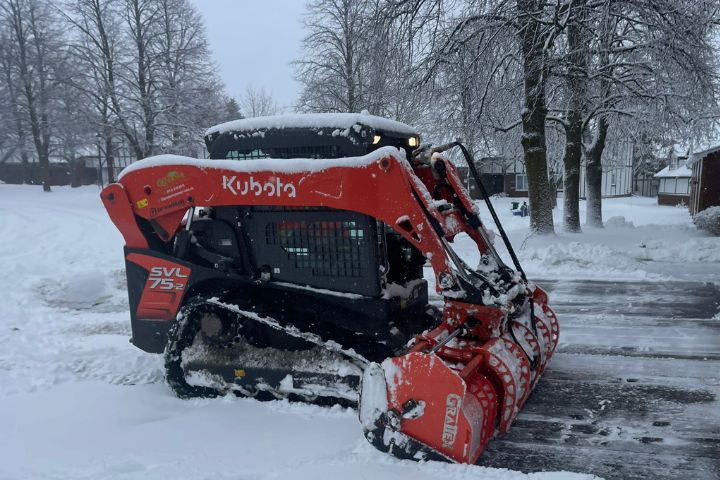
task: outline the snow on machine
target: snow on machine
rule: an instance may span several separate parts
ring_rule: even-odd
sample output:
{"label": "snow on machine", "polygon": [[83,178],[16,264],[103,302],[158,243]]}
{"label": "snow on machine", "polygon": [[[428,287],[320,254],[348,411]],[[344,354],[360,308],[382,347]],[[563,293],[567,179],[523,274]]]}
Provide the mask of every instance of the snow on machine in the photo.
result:
{"label": "snow on machine", "polygon": [[[474,464],[493,435],[507,432],[544,370],[558,342],[559,325],[543,290],[527,281],[486,194],[469,152],[458,141],[439,147],[421,146],[418,133],[408,125],[365,114],[321,114],[255,118],[230,122],[209,129],[205,137],[210,160],[163,155],[135,162],[100,193],[106,209],[125,240],[125,254],[133,344],[147,352],[164,353],[167,383],[180,398],[234,394],[265,399],[277,398],[357,406],[364,435],[375,447],[402,458],[437,459]],[[440,152],[459,146],[516,268],[503,264],[454,165]],[[469,266],[451,247],[458,234],[467,234],[478,248],[479,266]],[[426,281],[423,270],[427,263],[433,270]],[[429,299],[429,282],[439,294]]]}

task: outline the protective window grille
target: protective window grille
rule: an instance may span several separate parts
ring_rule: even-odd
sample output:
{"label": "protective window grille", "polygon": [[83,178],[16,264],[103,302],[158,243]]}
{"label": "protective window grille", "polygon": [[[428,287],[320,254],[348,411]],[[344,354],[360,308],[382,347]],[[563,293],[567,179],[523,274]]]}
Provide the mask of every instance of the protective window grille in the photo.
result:
{"label": "protective window grille", "polygon": [[248,160],[269,158],[269,155],[265,154],[262,150],[256,149],[248,152],[232,151],[227,152],[226,159],[237,160]]}
{"label": "protective window grille", "polygon": [[353,221],[326,221],[308,222],[304,221],[290,222],[271,222],[266,225],[266,244],[278,245],[283,248],[290,260],[294,260],[295,268],[310,269],[312,276],[347,277],[362,277],[361,247],[366,238],[366,232]]}
{"label": "protective window grille", "polygon": [[290,158],[310,158],[314,159],[339,158],[341,154],[339,147],[335,145],[320,145],[316,146],[301,146],[275,147],[245,151],[231,150],[226,153],[226,159],[239,160],[249,160],[271,158],[289,159]]}

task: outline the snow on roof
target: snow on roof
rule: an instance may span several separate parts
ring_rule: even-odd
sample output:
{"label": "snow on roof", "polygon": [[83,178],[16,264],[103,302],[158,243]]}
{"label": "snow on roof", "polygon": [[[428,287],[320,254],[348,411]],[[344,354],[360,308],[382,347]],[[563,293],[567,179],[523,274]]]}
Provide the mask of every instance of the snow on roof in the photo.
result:
{"label": "snow on roof", "polygon": [[276,128],[337,128],[348,129],[356,124],[363,124],[377,130],[390,131],[410,135],[417,135],[418,131],[407,124],[362,112],[364,113],[319,113],[282,115],[258,117],[236,120],[224,123],[211,127],[205,132],[205,136],[215,133],[222,133],[230,131],[243,131]]}
{"label": "snow on roof", "polygon": [[686,166],[691,167],[696,162],[702,158],[710,154],[715,152],[720,151],[720,144],[708,147],[703,150],[693,153],[690,156],[686,162]]}
{"label": "snow on roof", "polygon": [[691,177],[692,173],[691,169],[684,165],[674,169],[670,169],[670,165],[666,167],[654,175],[655,178],[666,178],[670,177],[674,178],[679,177]]}
{"label": "snow on roof", "polygon": [[243,173],[250,173],[260,171],[270,171],[280,173],[316,172],[335,167],[360,167],[369,165],[385,156],[392,156],[401,161],[407,161],[404,151],[394,147],[387,146],[378,149],[366,155],[358,157],[347,157],[335,159],[274,159],[244,160],[200,159],[176,155],[167,154],[149,157],[133,163],[122,170],[118,176],[118,181],[126,174],[139,170],[152,167],[184,165],[194,166],[205,169],[225,169]]}

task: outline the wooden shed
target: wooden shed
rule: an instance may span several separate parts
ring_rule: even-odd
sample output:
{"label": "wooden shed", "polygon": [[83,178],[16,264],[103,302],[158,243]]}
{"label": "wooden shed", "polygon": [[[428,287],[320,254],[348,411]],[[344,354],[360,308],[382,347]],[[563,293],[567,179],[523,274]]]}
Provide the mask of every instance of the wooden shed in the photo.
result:
{"label": "wooden shed", "polygon": [[692,170],[689,208],[691,216],[711,206],[720,206],[720,144],[714,147],[692,154],[687,163]]}

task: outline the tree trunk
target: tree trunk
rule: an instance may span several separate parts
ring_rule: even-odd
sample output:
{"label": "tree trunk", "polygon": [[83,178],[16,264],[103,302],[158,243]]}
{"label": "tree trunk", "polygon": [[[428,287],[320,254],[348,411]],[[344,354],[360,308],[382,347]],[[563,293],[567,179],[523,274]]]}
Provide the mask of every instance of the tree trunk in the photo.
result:
{"label": "tree trunk", "polygon": [[533,15],[542,9],[542,4],[537,0],[517,0],[518,10],[520,14],[522,51],[524,71],[524,87],[525,101],[522,116],[522,125],[523,129],[522,142],[526,170],[528,178],[528,187],[530,214],[530,227],[533,232],[541,234],[554,233],[552,210],[552,191],[549,184],[546,151],[545,124],[547,114],[546,99],[545,95],[547,79],[546,53],[544,49],[545,38],[542,34],[540,24]]}
{"label": "tree trunk", "polygon": [[140,102],[142,110],[142,120],[144,132],[144,147],[142,150],[142,157],[138,157],[138,159],[150,156],[154,153],[155,147],[154,145],[155,121],[151,95],[152,87],[152,78],[149,71],[149,62],[146,39],[147,32],[146,27],[143,21],[143,11],[138,0],[133,1],[132,19],[133,19],[135,32],[134,37],[137,56],[137,86],[140,96]]}
{"label": "tree trunk", "polygon": [[50,176],[49,159],[49,155],[46,148],[42,148],[43,152],[38,152],[38,157],[40,169],[42,183],[44,192],[51,192]]}
{"label": "tree trunk", "polygon": [[[113,128],[110,122],[110,110],[107,97],[105,98],[101,110],[101,119],[103,127],[102,135],[104,140],[104,153],[108,179],[108,184],[115,182],[114,169],[113,140]],[[97,155],[101,155],[99,151]],[[101,161],[99,157],[97,161]]]}
{"label": "tree trunk", "polygon": [[[18,57],[17,59],[22,87],[22,91],[26,101],[26,105],[34,145],[37,153],[43,187],[44,191],[51,192],[50,183],[49,160],[49,123],[45,109],[47,105],[46,96],[46,72],[41,48],[37,43],[41,41],[38,35],[30,36],[25,27],[25,15],[30,23],[28,27],[31,32],[35,33],[35,12],[31,9],[28,14],[20,11],[20,4],[16,2],[10,2],[8,6],[11,13],[11,26],[17,48]],[[31,74],[29,50],[33,45],[38,53],[38,57],[35,61],[35,71]],[[33,83],[33,79],[40,81],[38,87]],[[29,37],[36,43],[28,45]]]}
{"label": "tree trunk", "polygon": [[563,216],[564,230],[569,232],[578,233],[581,231],[579,209],[580,177],[580,173],[582,153],[581,145],[582,139],[582,120],[577,111],[570,111],[568,117],[569,124],[566,130],[566,142],[563,160],[564,166],[564,207]]}
{"label": "tree trunk", "polygon": [[74,157],[70,162],[71,168],[71,188],[76,188],[81,186],[83,181],[83,177],[85,162]]}
{"label": "tree trunk", "polygon": [[591,146],[587,151],[586,173],[587,195],[587,201],[586,224],[592,227],[603,228],[602,211],[602,154],[605,146],[608,128],[608,124],[604,116],[598,119],[597,133]]}
{"label": "tree trunk", "polygon": [[567,84],[569,96],[569,102],[567,116],[565,151],[563,159],[564,169],[564,200],[563,222],[565,231],[577,233],[581,232],[579,208],[580,175],[582,152],[583,117],[587,100],[587,55],[588,43],[583,32],[584,22],[586,15],[584,1],[579,0],[574,20],[568,24],[567,33],[569,53],[568,58]]}
{"label": "tree trunk", "polygon": [[115,167],[114,162],[113,147],[112,134],[106,130],[105,135],[105,161],[108,174],[108,183],[115,183],[114,169]]}
{"label": "tree trunk", "polygon": [[347,93],[347,112],[358,112],[355,84],[354,44],[352,19],[350,10],[352,6],[350,2],[343,2],[343,28],[345,36],[345,43],[344,74],[346,83]]}

